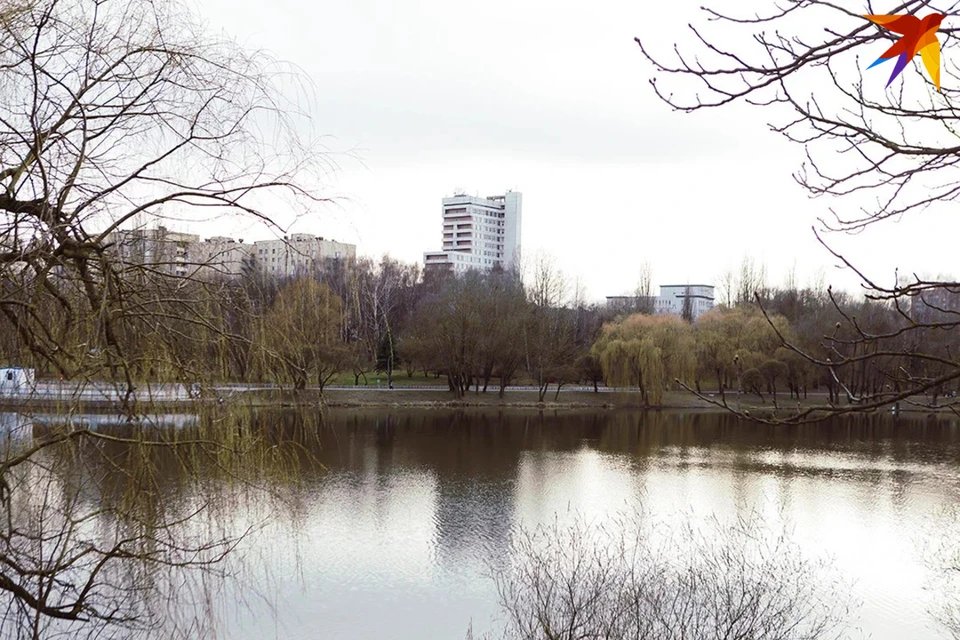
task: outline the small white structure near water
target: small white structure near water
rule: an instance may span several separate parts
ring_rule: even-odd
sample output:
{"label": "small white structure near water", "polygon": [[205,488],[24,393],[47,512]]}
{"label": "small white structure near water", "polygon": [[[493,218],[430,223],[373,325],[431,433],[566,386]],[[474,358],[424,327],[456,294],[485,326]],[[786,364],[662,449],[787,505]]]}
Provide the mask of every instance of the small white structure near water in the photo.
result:
{"label": "small white structure near water", "polygon": [[34,369],[14,367],[15,368],[0,368],[0,396],[7,395],[25,395],[31,393],[35,388],[35,373]]}

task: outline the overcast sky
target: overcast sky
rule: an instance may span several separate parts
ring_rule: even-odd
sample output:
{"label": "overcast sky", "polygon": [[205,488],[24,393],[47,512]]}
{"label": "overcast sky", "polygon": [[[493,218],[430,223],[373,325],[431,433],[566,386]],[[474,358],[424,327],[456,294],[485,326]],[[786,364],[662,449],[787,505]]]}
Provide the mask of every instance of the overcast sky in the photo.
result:
{"label": "overcast sky", "polygon": [[[441,198],[459,190],[489,196],[512,188],[523,193],[522,247],[526,257],[547,251],[570,278],[580,277],[592,300],[632,290],[642,260],[652,263],[655,284],[714,282],[725,269],[738,266],[746,254],[766,265],[774,285],[794,266],[801,284],[817,279],[853,291],[858,279],[838,268],[810,231],[830,203],[811,199],[790,178],[802,160],[801,151],[767,129],[763,110],[743,107],[691,114],[674,113],[655,97],[647,82],[652,72],[632,38],[639,35],[667,52],[697,13],[698,2],[578,1],[353,0],[346,2],[195,0],[209,26],[298,65],[312,80],[317,95],[311,112],[340,169],[331,178],[330,195],[340,198],[338,206],[320,210],[292,229],[356,243],[360,254],[422,261],[422,252],[441,248]],[[958,225],[949,209],[870,229],[855,237],[832,235],[827,239],[875,277],[892,284],[894,268],[933,274],[951,270]],[[206,235],[226,231],[196,228]]]}

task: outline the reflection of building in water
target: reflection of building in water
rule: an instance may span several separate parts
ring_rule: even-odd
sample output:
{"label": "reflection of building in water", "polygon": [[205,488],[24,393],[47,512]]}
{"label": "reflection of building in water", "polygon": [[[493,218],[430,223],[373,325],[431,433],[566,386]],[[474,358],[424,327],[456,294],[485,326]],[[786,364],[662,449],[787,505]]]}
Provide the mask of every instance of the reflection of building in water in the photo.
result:
{"label": "reflection of building in water", "polygon": [[423,435],[429,440],[416,447],[429,456],[429,464],[434,467],[437,479],[434,522],[438,565],[457,572],[469,570],[470,565],[479,566],[492,556],[499,556],[508,544],[515,511],[515,489],[522,448],[522,430],[515,420],[502,416],[470,416],[463,424],[456,416],[440,418],[432,431]]}
{"label": "reflection of building in water", "polygon": [[15,445],[22,445],[33,440],[33,420],[28,416],[17,413],[0,413],[0,446],[5,450],[9,447]]}
{"label": "reflection of building in water", "polygon": [[198,422],[197,416],[193,414],[168,414],[139,416],[132,420],[127,416],[112,414],[69,414],[65,415],[51,414],[37,414],[32,419],[36,424],[51,427],[55,427],[69,425],[75,428],[86,428],[92,430],[107,427],[121,427],[128,426],[166,428],[184,428],[190,426],[195,426]]}
{"label": "reflection of building in water", "polygon": [[476,482],[464,477],[446,477],[440,476],[438,484],[434,522],[436,533],[436,552],[438,565],[456,571],[466,570],[470,565],[481,566],[492,556],[497,556],[507,547],[514,516],[514,482],[506,478],[499,481],[487,478],[482,482]]}

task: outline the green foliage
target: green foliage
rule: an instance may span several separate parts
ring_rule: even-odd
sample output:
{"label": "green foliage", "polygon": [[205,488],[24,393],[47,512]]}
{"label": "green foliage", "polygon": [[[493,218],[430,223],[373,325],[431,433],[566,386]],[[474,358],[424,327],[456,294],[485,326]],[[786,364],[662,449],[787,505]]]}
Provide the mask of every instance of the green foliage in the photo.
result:
{"label": "green foliage", "polygon": [[644,404],[653,405],[661,403],[668,384],[676,378],[688,383],[693,381],[696,363],[695,342],[692,330],[689,324],[673,316],[650,316],[637,314],[628,317],[621,321],[604,326],[600,339],[595,343],[592,353],[599,362],[608,384],[620,387],[639,386]]}
{"label": "green foliage", "polygon": [[271,369],[278,378],[291,380],[295,389],[304,389],[310,375],[316,375],[318,384],[322,387],[329,378],[345,367],[349,356],[348,350],[342,342],[340,333],[341,301],[328,286],[307,278],[301,278],[290,283],[281,290],[265,319],[264,328],[264,339]]}
{"label": "green foliage", "polygon": [[760,370],[755,368],[745,370],[741,377],[741,382],[743,387],[743,391],[749,393],[754,393],[763,400],[762,390],[764,382],[764,377]]}

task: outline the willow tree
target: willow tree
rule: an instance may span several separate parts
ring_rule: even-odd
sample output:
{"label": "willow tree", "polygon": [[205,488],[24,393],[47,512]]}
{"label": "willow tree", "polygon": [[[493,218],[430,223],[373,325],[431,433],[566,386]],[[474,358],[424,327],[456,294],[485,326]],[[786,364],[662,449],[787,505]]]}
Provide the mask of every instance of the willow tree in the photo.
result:
{"label": "willow tree", "polygon": [[[773,130],[804,149],[806,160],[794,175],[802,190],[827,201],[821,222],[826,231],[855,232],[930,208],[942,207],[960,197],[960,156],[957,145],[960,68],[955,61],[959,52],[948,17],[937,35],[942,51],[938,88],[917,59],[885,90],[884,77],[863,71],[901,37],[870,22],[862,14],[954,14],[955,2],[934,6],[927,0],[909,0],[881,7],[870,2],[840,3],[823,0],[782,3],[762,2],[724,14],[713,2],[702,8],[703,21],[690,25],[689,39],[680,43],[683,34],[676,33],[670,46],[659,29],[635,39],[653,70],[652,87],[661,100],[674,109],[687,113],[739,104],[761,107]],[[843,385],[848,405],[813,407],[776,421],[800,422],[821,419],[825,414],[872,410],[900,401],[932,406],[923,396],[960,382],[959,354],[924,338],[934,333],[955,335],[960,323],[960,282],[949,279],[894,276],[892,287],[861,271],[825,243],[830,254],[860,275],[867,298],[888,303],[898,316],[896,326],[873,331],[836,305],[841,318],[837,331],[823,334],[814,350],[787,342],[789,347],[836,381],[838,367],[873,369],[887,384],[856,389]]]}
{"label": "willow tree", "polygon": [[332,377],[347,367],[351,354],[341,338],[340,324],[342,317],[341,301],[328,286],[309,278],[301,278],[286,285],[279,293],[264,321],[265,341],[268,357],[275,373],[293,382],[294,389],[299,391],[305,388],[310,376],[315,375],[317,383],[321,390]]}
{"label": "willow tree", "polygon": [[[0,315],[34,363],[45,363],[64,376],[112,377],[134,389],[124,331],[138,332],[146,325],[162,331],[167,323],[204,323],[206,318],[188,303],[169,313],[154,313],[158,303],[172,300],[145,284],[166,274],[154,265],[118,259],[114,232],[136,223],[147,223],[169,217],[195,220],[230,214],[269,224],[278,205],[304,211],[320,199],[314,191],[316,168],[325,166],[303,138],[295,105],[284,100],[286,70],[273,60],[206,33],[177,0],[146,1],[37,0],[3,12],[0,22],[0,280],[3,284]],[[45,304],[56,306],[68,322],[50,327],[44,314]],[[65,328],[80,322],[90,330],[78,341]],[[99,367],[86,365],[91,348],[103,357]]]}
{"label": "willow tree", "polygon": [[691,326],[676,316],[651,316],[635,314],[619,322],[606,325],[592,352],[599,361],[609,385],[621,387],[638,386],[644,404],[650,406],[662,404],[665,392],[673,380],[681,380],[689,384],[694,378],[696,366],[695,342]]}
{"label": "willow tree", "polygon": [[[141,616],[143,582],[128,590],[122,578],[131,571],[150,579],[170,567],[213,563],[234,543],[190,528],[193,513],[164,513],[150,521],[137,509],[146,495],[158,490],[149,464],[132,470],[108,459],[109,472],[139,483],[126,501],[99,494],[78,468],[65,476],[57,471],[84,447],[97,457],[107,442],[122,441],[133,460],[159,447],[181,454],[184,434],[166,437],[136,416],[135,378],[152,365],[184,369],[188,360],[168,357],[164,344],[176,342],[180,355],[191,345],[198,352],[209,335],[190,328],[216,329],[207,316],[209,305],[193,305],[195,288],[150,286],[166,274],[152,265],[121,260],[111,239],[124,226],[177,216],[191,220],[233,215],[268,224],[278,207],[304,212],[320,199],[313,188],[316,169],[326,166],[303,134],[310,130],[283,96],[296,76],[272,59],[205,32],[188,8],[173,0],[35,0],[0,5],[0,331],[5,357],[68,377],[114,380],[126,393],[117,410],[133,420],[117,437],[64,420],[0,454],[0,607],[4,631],[48,638],[47,623],[61,621],[71,638],[115,624],[134,627],[151,622]],[[236,463],[246,448],[215,441],[232,434],[214,430],[196,436],[194,444]],[[228,471],[232,465],[219,458],[212,463]]]}

